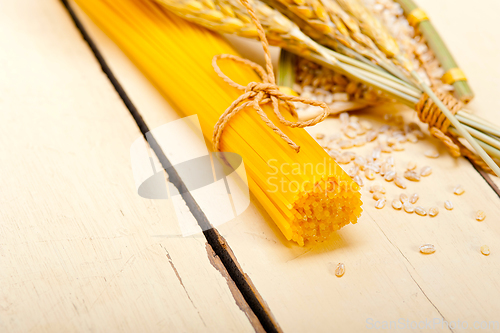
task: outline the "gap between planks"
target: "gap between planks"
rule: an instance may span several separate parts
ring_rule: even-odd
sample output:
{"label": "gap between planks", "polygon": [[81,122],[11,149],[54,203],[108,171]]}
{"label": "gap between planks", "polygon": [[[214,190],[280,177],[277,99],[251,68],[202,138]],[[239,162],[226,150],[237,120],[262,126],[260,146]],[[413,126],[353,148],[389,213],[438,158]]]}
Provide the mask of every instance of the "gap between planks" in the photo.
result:
{"label": "gap between planks", "polygon": [[[129,111],[144,137],[168,174],[170,181],[178,190],[190,211],[202,229],[207,242],[207,253],[212,264],[226,279],[237,304],[248,317],[256,332],[282,332],[282,331],[272,314],[269,308],[247,275],[243,271],[230,247],[216,229],[212,227],[206,216],[197,203],[157,142],[153,135],[146,136],[150,131],[143,118],[115,76],[97,47],[67,0],[61,0],[83,38],[91,49],[101,67]],[[242,306],[242,299],[237,297],[237,294],[231,284],[234,283],[248,305]],[[220,260],[223,265],[217,265]],[[218,257],[218,262],[213,253]],[[254,311],[249,314],[249,310]],[[221,268],[224,267],[225,273]]]}

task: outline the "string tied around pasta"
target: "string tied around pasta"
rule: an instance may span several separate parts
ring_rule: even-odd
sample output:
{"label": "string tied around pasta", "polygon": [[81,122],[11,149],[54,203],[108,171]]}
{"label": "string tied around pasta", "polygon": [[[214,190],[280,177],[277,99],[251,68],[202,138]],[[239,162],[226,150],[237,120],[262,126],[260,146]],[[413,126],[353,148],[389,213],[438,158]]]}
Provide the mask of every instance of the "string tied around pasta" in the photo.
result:
{"label": "string tied around pasta", "polygon": [[[224,129],[232,117],[242,110],[248,107],[252,107],[257,112],[264,123],[268,126],[293,149],[297,152],[301,149],[268,118],[267,114],[263,110],[261,106],[272,102],[273,112],[281,123],[292,128],[300,128],[312,126],[324,120],[330,113],[330,109],[326,103],[285,94],[276,85],[268,42],[263,28],[248,0],[241,0],[241,2],[246,8],[253,22],[256,26],[264,53],[266,66],[265,69],[259,65],[249,60],[234,55],[224,54],[215,56],[212,61],[212,65],[216,73],[227,83],[231,86],[244,92],[225,110],[214,127],[213,138],[214,151],[220,151],[220,139]],[[243,86],[235,82],[225,75],[219,67],[217,62],[222,59],[226,59],[252,68],[261,78],[263,82],[250,82],[247,86]],[[323,112],[314,118],[303,122],[300,121],[294,122],[288,120],[280,113],[280,102],[283,102],[292,114],[296,114],[294,102],[299,102],[305,104],[322,108]]]}

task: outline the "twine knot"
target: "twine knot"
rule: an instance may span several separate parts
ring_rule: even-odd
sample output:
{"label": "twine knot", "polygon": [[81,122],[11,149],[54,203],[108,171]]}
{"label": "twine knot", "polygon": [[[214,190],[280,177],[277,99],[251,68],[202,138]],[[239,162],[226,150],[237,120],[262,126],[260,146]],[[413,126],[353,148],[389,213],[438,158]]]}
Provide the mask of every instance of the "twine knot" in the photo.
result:
{"label": "twine knot", "polygon": [[267,83],[251,82],[246,86],[245,92],[253,92],[257,93],[261,91],[263,91],[267,93],[268,94],[272,94],[280,90],[278,89],[280,88],[275,85]]}
{"label": "twine knot", "polygon": [[[216,55],[212,61],[212,65],[216,73],[229,85],[244,92],[225,110],[214,127],[213,139],[214,151],[220,151],[220,139],[223,131],[229,120],[240,111],[251,106],[257,112],[264,123],[268,126],[279,136],[293,149],[299,153],[300,147],[296,144],[272,122],[262,108],[261,105],[272,103],[274,115],[278,118],[279,122],[289,127],[293,128],[297,127],[301,128],[314,125],[322,121],[330,114],[330,110],[326,103],[295,96],[288,95],[282,92],[276,84],[271,59],[268,42],[264,30],[248,0],[241,0],[241,2],[246,8],[253,22],[256,26],[264,53],[266,65],[266,69],[251,61],[240,57],[228,54]],[[217,61],[225,59],[250,67],[261,77],[262,82],[250,82],[245,87],[235,82],[225,75],[219,67]],[[303,122],[298,121],[294,122],[288,120],[281,114],[280,107],[280,102],[284,103],[289,112],[293,115],[297,114],[293,101],[323,108],[323,113],[310,120]]]}
{"label": "twine knot", "polygon": [[[416,106],[416,109],[419,119],[423,122],[428,124],[430,133],[435,137],[442,141],[449,150],[452,156],[457,157],[461,155],[461,148],[459,143],[456,139],[452,137],[448,130],[450,123],[449,119],[444,115],[436,104],[430,99],[428,95],[424,93]],[[450,111],[454,115],[462,108],[463,104],[455,98],[449,93],[436,90],[432,89],[436,95]]]}

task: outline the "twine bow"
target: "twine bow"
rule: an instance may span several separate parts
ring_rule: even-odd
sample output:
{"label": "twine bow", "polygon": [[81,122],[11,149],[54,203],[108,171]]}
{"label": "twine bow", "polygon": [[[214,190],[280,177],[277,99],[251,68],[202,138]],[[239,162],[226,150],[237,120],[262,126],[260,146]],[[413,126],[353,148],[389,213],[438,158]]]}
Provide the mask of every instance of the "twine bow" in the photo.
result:
{"label": "twine bow", "polygon": [[[228,122],[235,114],[248,107],[252,106],[267,126],[268,126],[298,153],[301,148],[296,144],[271,121],[263,110],[261,105],[272,103],[273,110],[280,123],[292,128],[298,127],[301,128],[314,125],[322,121],[330,114],[330,110],[326,103],[295,96],[288,95],[280,91],[276,84],[271,59],[268,42],[263,28],[248,0],[241,0],[241,2],[246,8],[253,21],[257,28],[262,47],[264,51],[266,65],[266,69],[251,61],[237,56],[226,54],[218,55],[213,58],[212,64],[215,71],[223,80],[231,86],[244,92],[224,112],[219,119],[214,128],[213,139],[214,151],[220,151],[220,139],[223,131]],[[250,82],[247,86],[243,86],[235,82],[225,75],[219,67],[217,61],[222,59],[227,59],[247,66],[253,69],[262,78],[262,83],[256,82]],[[293,122],[284,118],[280,111],[280,102],[284,103],[290,112],[296,116],[296,110],[293,102],[298,102],[309,105],[321,107],[324,112],[310,120],[303,122]]]}

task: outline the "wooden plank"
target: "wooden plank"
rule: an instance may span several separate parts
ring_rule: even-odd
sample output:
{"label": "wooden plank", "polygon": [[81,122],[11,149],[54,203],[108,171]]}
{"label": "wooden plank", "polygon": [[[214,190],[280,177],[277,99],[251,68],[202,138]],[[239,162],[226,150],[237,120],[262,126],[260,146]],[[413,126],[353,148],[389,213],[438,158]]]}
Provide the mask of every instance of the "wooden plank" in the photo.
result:
{"label": "wooden plank", "polygon": [[186,238],[177,237],[170,232],[176,225],[174,208],[168,202],[143,199],[136,194],[130,163],[129,151],[131,143],[142,134],[100,68],[61,4],[56,1],[31,1],[3,2],[0,14],[0,58],[2,78],[0,82],[0,139],[2,143],[0,158],[0,220],[0,332],[68,332],[91,331],[96,332],[221,331],[246,332],[255,330],[251,323],[255,318],[224,271],[211,251],[207,252],[204,235]]}
{"label": "wooden plank", "polygon": [[[485,331],[497,330],[500,305],[495,301],[500,295],[500,287],[495,279],[500,270],[500,258],[493,252],[500,247],[498,239],[500,228],[495,222],[500,216],[499,198],[466,160],[451,158],[437,140],[428,137],[417,145],[407,144],[404,152],[395,153],[398,170],[411,160],[416,160],[421,168],[424,163],[433,166],[433,174],[419,183],[410,184],[405,192],[409,194],[416,191],[421,195],[420,204],[426,207],[439,206],[441,213],[434,219],[394,211],[388,206],[382,210],[376,210],[365,186],[362,190],[365,210],[359,224],[342,229],[331,242],[302,248],[286,242],[276,227],[259,205],[255,203],[238,219],[219,228],[236,255],[240,263],[270,307],[284,331],[324,331],[357,332],[369,330],[377,323],[394,322],[392,332],[419,322],[434,324],[436,332],[450,332],[449,328],[440,321],[447,321],[454,325],[487,325]],[[118,49],[97,29],[87,22],[93,36],[108,59],[117,75],[133,97],[150,127],[157,127],[177,115],[170,111],[143,107],[154,93],[128,89],[142,80],[140,74]],[[339,130],[338,120],[330,119],[311,130],[330,134]],[[418,247],[425,243],[433,243],[438,251],[429,257],[418,253]],[[442,156],[435,160],[425,159],[422,152],[431,147],[438,147]],[[391,200],[402,192],[393,183],[387,184],[379,180],[388,189],[387,197]],[[345,263],[347,271],[343,278],[334,277],[333,271],[339,261]],[[483,209],[488,217],[483,223],[476,222],[473,217],[476,209]],[[453,186],[459,183],[466,187],[466,193],[459,197],[451,193]],[[485,257],[480,254],[479,247],[486,243],[492,248],[492,255]],[[444,211],[443,201],[447,199],[453,200],[456,208],[452,211]],[[405,111],[406,120],[417,120],[413,111]],[[370,113],[358,113],[359,117],[377,121]],[[467,2],[454,2],[465,13]],[[482,21],[478,20],[475,25],[480,28]],[[434,15],[434,22],[440,18]]]}

